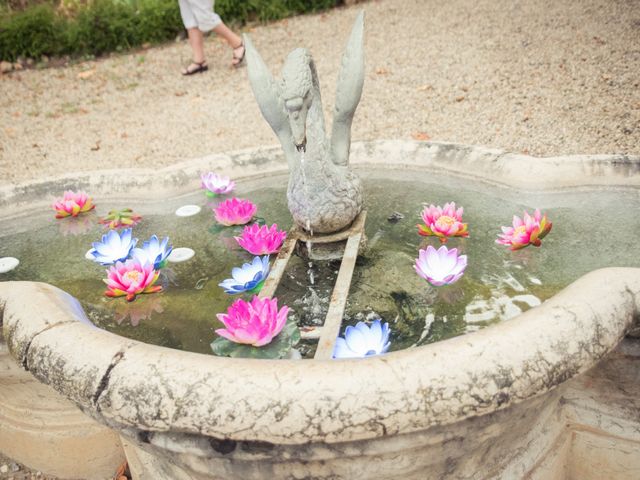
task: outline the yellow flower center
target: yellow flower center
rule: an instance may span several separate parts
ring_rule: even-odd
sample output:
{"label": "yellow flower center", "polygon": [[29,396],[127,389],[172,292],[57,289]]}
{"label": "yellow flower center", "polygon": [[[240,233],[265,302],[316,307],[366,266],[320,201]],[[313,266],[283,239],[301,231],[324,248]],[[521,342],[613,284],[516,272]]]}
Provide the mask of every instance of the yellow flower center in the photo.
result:
{"label": "yellow flower center", "polygon": [[526,233],[526,229],[525,225],[521,225],[521,226],[515,228],[514,233],[514,235],[521,235],[525,233]]}
{"label": "yellow flower center", "polygon": [[436,226],[442,229],[447,229],[453,225],[456,221],[455,219],[449,216],[443,215],[436,220]]}
{"label": "yellow flower center", "polygon": [[132,270],[130,271],[129,271],[124,274],[124,278],[125,278],[135,283],[139,283],[141,281],[142,273],[136,270]]}

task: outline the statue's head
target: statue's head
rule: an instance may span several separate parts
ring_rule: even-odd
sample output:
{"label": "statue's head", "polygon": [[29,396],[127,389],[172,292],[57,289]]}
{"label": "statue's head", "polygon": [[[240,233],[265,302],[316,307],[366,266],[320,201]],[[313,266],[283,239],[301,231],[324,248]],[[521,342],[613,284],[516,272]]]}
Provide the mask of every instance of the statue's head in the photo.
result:
{"label": "statue's head", "polygon": [[290,53],[285,61],[282,71],[281,89],[285,107],[288,117],[295,145],[300,150],[305,148],[306,142],[306,121],[308,110],[312,101],[312,96],[311,92],[312,86],[311,57],[308,50],[299,48],[294,50]]}

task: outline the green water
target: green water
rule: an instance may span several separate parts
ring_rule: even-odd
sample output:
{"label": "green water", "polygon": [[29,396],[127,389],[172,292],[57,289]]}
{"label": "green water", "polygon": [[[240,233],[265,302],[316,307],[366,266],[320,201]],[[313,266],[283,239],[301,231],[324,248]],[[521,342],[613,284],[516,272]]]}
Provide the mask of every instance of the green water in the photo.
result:
{"label": "green water", "polygon": [[[412,171],[361,170],[366,196],[368,247],[358,259],[343,326],[378,315],[391,324],[393,350],[429,343],[473,331],[499,321],[505,321],[549,298],[574,280],[593,269],[610,266],[640,266],[640,195],[637,190],[523,195],[516,191]],[[84,218],[55,220],[52,211],[38,211],[20,221],[3,225],[0,235],[0,257],[13,256],[22,261],[16,270],[0,275],[0,280],[30,280],[47,282],[66,290],[81,301],[90,319],[97,325],[115,333],[149,343],[196,352],[210,353],[210,344],[221,325],[215,315],[225,310],[236,297],[227,296],[217,284],[229,277],[231,269],[251,260],[252,256],[238,247],[232,236],[239,235],[242,227],[218,228],[205,195],[200,191],[190,195],[153,204],[96,202],[100,216],[114,208],[130,207],[144,215],[143,221],[133,229],[141,243],[151,235],[169,236],[174,247],[191,247],[197,254],[187,262],[169,265],[161,277],[164,292],[140,296],[134,302],[104,297],[105,268],[83,257],[93,242],[99,240],[104,230],[93,215]],[[439,242],[421,237],[415,232],[423,203],[443,204],[450,201],[465,207],[464,220],[469,224],[470,238],[449,240],[448,247],[456,247],[469,257],[466,273],[455,285],[433,288],[416,274],[413,265],[419,249]],[[294,256],[275,296],[290,307],[299,324],[314,325],[322,322],[339,265],[335,262],[313,262]],[[510,224],[512,215],[541,208],[554,224],[541,248],[530,247],[515,253],[494,242],[500,226]],[[286,205],[286,176],[278,176],[239,184],[236,196],[250,199],[258,205],[258,216],[287,230],[292,224]],[[172,213],[184,204],[200,204],[204,209],[194,217],[180,218]],[[395,211],[405,216],[395,224],[386,219]],[[312,354],[314,346],[306,341],[302,353]]]}

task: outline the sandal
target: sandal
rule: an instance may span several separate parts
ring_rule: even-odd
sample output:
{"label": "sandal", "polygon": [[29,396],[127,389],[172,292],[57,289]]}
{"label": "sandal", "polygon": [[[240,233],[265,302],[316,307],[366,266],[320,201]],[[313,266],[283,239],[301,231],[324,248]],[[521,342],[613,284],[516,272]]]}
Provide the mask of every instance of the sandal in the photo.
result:
{"label": "sandal", "polygon": [[[246,49],[243,42],[241,42],[237,47],[233,48],[232,65],[237,68],[238,67],[243,63],[245,57],[246,51]],[[236,50],[240,50],[238,49],[242,49],[242,51],[241,55],[236,55]]]}
{"label": "sandal", "polygon": [[[208,70],[208,65],[206,65],[206,61],[198,62],[194,61],[182,71],[182,75],[185,76],[193,75],[199,73],[204,72]],[[197,66],[196,67],[192,69],[188,68],[193,65]]]}

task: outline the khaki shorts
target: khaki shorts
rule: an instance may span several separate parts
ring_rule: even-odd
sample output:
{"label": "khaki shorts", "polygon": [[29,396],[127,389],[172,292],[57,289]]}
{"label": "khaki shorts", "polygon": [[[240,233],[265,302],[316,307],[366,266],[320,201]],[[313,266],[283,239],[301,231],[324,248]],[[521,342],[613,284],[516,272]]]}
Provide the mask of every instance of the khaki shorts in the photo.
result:
{"label": "khaki shorts", "polygon": [[222,23],[221,18],[213,10],[214,4],[214,0],[179,0],[180,11],[185,28],[197,28],[203,32],[208,32]]}

